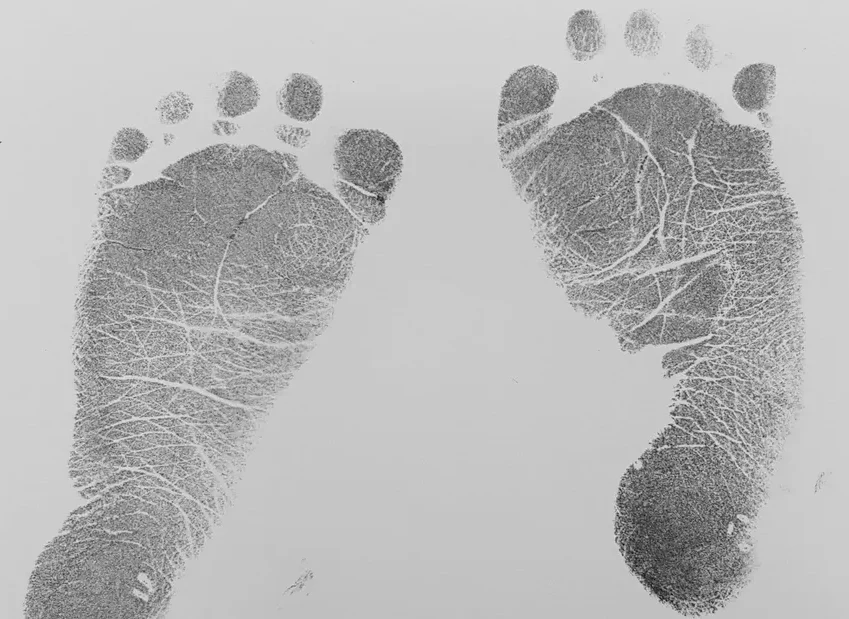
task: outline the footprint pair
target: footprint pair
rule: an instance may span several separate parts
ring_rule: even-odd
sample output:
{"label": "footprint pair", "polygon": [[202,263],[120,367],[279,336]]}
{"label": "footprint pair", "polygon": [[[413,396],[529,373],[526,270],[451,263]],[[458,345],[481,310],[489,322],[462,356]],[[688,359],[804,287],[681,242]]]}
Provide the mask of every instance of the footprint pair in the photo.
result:
{"label": "footprint pair", "polygon": [[[336,141],[336,183],[331,191],[305,178],[289,150],[304,147],[322,104],[321,84],[307,75],[293,74],[276,95],[278,108],[289,119],[277,128],[283,153],[227,141],[240,130],[236,120],[256,108],[261,92],[251,77],[234,71],[219,88],[218,118],[209,130],[223,139],[166,167],[156,180],[131,186],[132,167],[152,144],[138,129],[117,132],[102,179],[97,233],[83,271],[77,307],[75,360],[78,401],[70,474],[85,504],[69,514],[59,534],[44,548],[31,575],[25,610],[28,619],[151,619],[165,615],[175,580],[200,549],[225,511],[260,423],[326,326],[350,275],[356,249],[371,225],[380,221],[402,167],[401,149],[389,136],[374,130],[349,130]],[[550,71],[534,66],[518,70],[504,84],[497,122],[501,156],[531,214],[551,274],[577,309],[608,321],[626,350],[665,346],[664,368],[678,379],[669,424],[623,476],[616,501],[615,535],[627,564],[647,588],[682,614],[696,615],[722,608],[744,584],[751,569],[752,531],[778,451],[797,408],[803,337],[798,292],[798,267],[801,239],[794,208],[771,161],[767,133],[727,123],[716,105],[705,96],[677,86],[650,83],[623,89],[563,125],[548,126],[559,81]],[[606,46],[605,27],[591,11],[578,11],[567,24],[567,45],[576,61],[589,61]],[[734,97],[747,109],[761,111],[772,97],[774,73],[764,64],[738,73]],[[639,10],[628,22],[624,38],[633,54],[651,57],[662,43],[658,21]],[[185,93],[165,95],[157,107],[166,128],[187,120],[195,106]],[[711,45],[702,29],[687,37],[687,55],[699,70],[711,68]]]}

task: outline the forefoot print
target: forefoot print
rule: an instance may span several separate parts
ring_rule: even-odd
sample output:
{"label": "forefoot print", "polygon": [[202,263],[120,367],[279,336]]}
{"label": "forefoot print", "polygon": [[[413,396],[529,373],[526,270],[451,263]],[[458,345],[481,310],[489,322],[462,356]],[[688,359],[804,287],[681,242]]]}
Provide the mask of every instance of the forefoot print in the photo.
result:
{"label": "forefoot print", "polygon": [[[516,71],[504,84],[498,120],[501,157],[523,199],[530,205],[536,232],[552,276],[564,289],[573,305],[591,316],[608,319],[623,349],[634,351],[649,345],[664,346],[663,364],[668,376],[678,377],[669,424],[624,474],[616,500],[615,537],[628,566],[650,591],[684,615],[697,615],[721,608],[743,587],[753,566],[753,527],[781,446],[798,408],[804,332],[799,299],[800,232],[796,211],[772,162],[769,134],[758,128],[729,124],[716,104],[704,95],[676,85],[648,83],[622,89],[570,121],[551,128],[548,123],[559,81],[552,72],[534,65]],[[748,111],[762,111],[773,97],[775,70],[767,64],[742,68],[732,86],[735,100]],[[580,11],[567,25],[567,45],[576,61],[587,61],[603,51],[607,40],[602,23],[591,11]],[[624,36],[626,47],[637,56],[655,56],[662,42],[657,18],[641,10],[629,19]],[[703,71],[711,67],[712,45],[701,26],[688,36],[686,52],[694,66]]]}
{"label": "forefoot print", "polygon": [[[43,549],[30,578],[24,613],[31,619],[151,619],[165,616],[175,579],[202,547],[228,503],[257,429],[273,400],[303,362],[315,338],[329,322],[334,302],[350,277],[356,248],[370,225],[380,220],[403,163],[399,145],[378,130],[350,130],[338,139],[335,153],[337,180],[334,193],[306,179],[292,154],[220,141],[169,164],[155,180],[130,186],[131,166],[143,159],[152,142],[138,129],[123,129],[116,134],[102,179],[96,235],[85,264],[78,297],[75,358],[78,399],[70,474],[85,503],[68,516],[59,534]],[[254,110],[261,90],[250,76],[235,71],[226,77],[218,96],[219,120],[206,132],[230,137],[240,130],[233,120]],[[278,93],[278,108],[299,124],[313,120],[321,107],[321,87],[314,78],[295,73]],[[163,97],[158,106],[161,121],[169,126],[187,120],[194,107],[188,95],[178,92]],[[308,130],[288,123],[279,130],[288,145],[302,146]]]}

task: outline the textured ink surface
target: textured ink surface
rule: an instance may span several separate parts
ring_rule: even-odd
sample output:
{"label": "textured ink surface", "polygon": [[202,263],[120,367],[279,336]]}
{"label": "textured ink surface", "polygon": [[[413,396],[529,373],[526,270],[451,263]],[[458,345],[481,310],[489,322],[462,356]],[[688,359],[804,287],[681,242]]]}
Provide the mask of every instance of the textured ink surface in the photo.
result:
{"label": "textured ink surface", "polygon": [[749,65],[740,70],[735,78],[733,86],[733,94],[736,101],[742,108],[748,111],[758,111],[768,107],[774,97],[776,85],[776,70],[774,65],[763,63]]}
{"label": "textured ink surface", "polygon": [[257,106],[260,96],[259,88],[254,79],[242,72],[234,71],[227,74],[218,90],[218,110],[221,115],[227,117],[236,117],[250,112]]}
{"label": "textured ink surface", "polygon": [[113,140],[110,152],[111,158],[116,161],[135,162],[148,150],[149,142],[146,136],[139,130],[132,128],[125,128],[118,131]]}
{"label": "textured ink surface", "polygon": [[344,199],[358,218],[367,223],[376,223],[384,217],[387,197],[393,192],[396,179],[401,170],[401,153],[397,144],[378,130],[349,130],[340,137],[334,155],[334,164],[339,180],[336,184],[336,190]]}
{"label": "textured ink surface", "polygon": [[280,125],[275,129],[278,139],[286,144],[295,148],[302,148],[308,143],[311,133],[307,128],[288,125]]}
{"label": "textured ink surface", "polygon": [[230,136],[235,135],[239,129],[239,124],[229,121],[220,119],[213,123],[212,128],[213,133],[220,136]]}
{"label": "textured ink surface", "polygon": [[[291,585],[283,592],[284,596],[289,596],[303,592],[313,580],[315,576],[313,570],[306,566],[306,560],[302,560],[303,571],[301,573],[292,585]],[[304,594],[309,597],[309,591]]]}
{"label": "textured ink surface", "polygon": [[[165,168],[158,179],[134,186],[119,186],[130,178],[129,168],[108,167],[103,176],[114,187],[100,195],[97,236],[87,259],[78,298],[74,356],[78,403],[69,473],[85,504],[70,514],[56,537],[43,550],[32,573],[26,600],[26,616],[31,619],[151,619],[164,617],[175,579],[201,548],[228,505],[261,422],[278,392],[285,387],[330,319],[333,307],[351,274],[355,251],[368,229],[354,213],[362,204],[349,204],[303,176],[294,155],[220,142],[188,155]],[[378,221],[401,168],[400,148],[379,131],[353,130],[338,140],[338,172],[349,191],[380,199],[381,213],[371,211],[369,221]],[[229,116],[252,106],[256,85],[246,76],[235,79],[222,101]],[[142,132],[123,129],[111,149],[115,159],[135,161],[144,152]]]}
{"label": "textured ink surface", "polygon": [[626,24],[624,36],[626,44],[634,56],[655,56],[659,50],[662,37],[658,20],[650,11],[640,10],[633,13]]}
{"label": "textured ink surface", "polygon": [[193,108],[193,103],[188,95],[181,91],[174,91],[161,98],[156,108],[159,113],[160,121],[164,124],[176,124],[187,119],[191,113]]}
{"label": "textured ink surface", "polygon": [[290,76],[278,94],[278,108],[296,121],[310,121],[316,118],[323,103],[323,91],[320,83],[314,78],[304,74],[297,73]]}
{"label": "textured ink surface", "polygon": [[554,98],[559,87],[557,77],[551,72],[541,67],[535,66],[529,66],[521,69],[512,75],[505,86],[499,112],[499,124],[509,123],[545,112],[554,103]]}
{"label": "textured ink surface", "polygon": [[114,166],[107,166],[102,170],[100,182],[98,188],[101,191],[105,191],[126,182],[130,179],[132,173],[130,169],[122,166],[112,165]]}
{"label": "textured ink surface", "polygon": [[504,85],[499,120],[500,153],[520,195],[530,206],[537,236],[552,276],[578,310],[609,323],[624,350],[635,351],[650,345],[664,346],[663,369],[677,380],[668,424],[622,478],[615,504],[615,538],[630,569],[652,593],[684,615],[699,615],[722,608],[746,583],[753,566],[753,529],[779,451],[798,409],[803,355],[803,325],[799,295],[799,266],[802,239],[795,208],[772,161],[770,137],[764,130],[728,123],[715,103],[706,96],[680,86],[650,83],[624,88],[563,125],[547,127],[556,78],[541,67],[526,67],[515,72]]}
{"label": "textured ink surface", "polygon": [[569,20],[567,24],[567,46],[574,59],[579,61],[590,60],[605,47],[606,37],[601,21],[593,11],[587,10],[579,10]]}
{"label": "textured ink surface", "polygon": [[714,48],[712,40],[708,35],[706,29],[702,24],[694,28],[688,35],[685,42],[687,58],[695,67],[703,71],[709,70],[713,62]]}

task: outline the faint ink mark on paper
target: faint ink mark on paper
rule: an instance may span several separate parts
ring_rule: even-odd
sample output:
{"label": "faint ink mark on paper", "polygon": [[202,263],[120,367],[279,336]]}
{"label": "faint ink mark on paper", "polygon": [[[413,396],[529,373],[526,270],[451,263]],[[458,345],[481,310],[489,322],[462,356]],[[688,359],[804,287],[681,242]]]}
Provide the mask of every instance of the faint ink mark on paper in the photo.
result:
{"label": "faint ink mark on paper", "polygon": [[[297,580],[284,591],[284,595],[291,595],[303,591],[314,577],[314,573],[306,564],[306,559],[303,559],[301,563],[303,568],[301,573]],[[311,592],[307,591],[305,595],[309,596]]]}
{"label": "faint ink mark on paper", "polygon": [[814,493],[818,493],[824,487],[831,476],[832,475],[831,471],[825,472],[825,471],[820,473],[816,481],[814,488]]}

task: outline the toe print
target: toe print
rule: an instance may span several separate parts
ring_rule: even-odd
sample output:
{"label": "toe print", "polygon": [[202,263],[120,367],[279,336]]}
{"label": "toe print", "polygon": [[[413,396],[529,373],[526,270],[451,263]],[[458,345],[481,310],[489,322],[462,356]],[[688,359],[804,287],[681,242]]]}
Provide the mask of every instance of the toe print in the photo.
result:
{"label": "toe print", "polygon": [[[371,224],[381,218],[402,166],[400,147],[381,131],[352,130],[339,137],[337,149],[338,194],[304,177],[293,154],[219,141],[174,161],[154,180],[130,186],[132,164],[147,155],[149,142],[137,128],[118,131],[109,158],[128,165],[109,165],[104,172],[97,234],[84,270],[77,309],[75,352],[78,400],[70,474],[85,504],[68,515],[61,532],[44,548],[31,575],[26,602],[26,616],[33,619],[98,618],[152,619],[165,616],[175,580],[201,549],[228,505],[259,427],[277,393],[290,382],[326,325],[351,273],[356,250]],[[218,113],[230,118],[252,111],[259,99],[259,86],[244,73],[231,73],[219,94]],[[185,119],[192,107],[188,96],[178,93],[163,97],[157,109],[166,125]],[[292,108],[301,118],[316,117],[315,81],[301,80],[309,97],[295,96]]]}
{"label": "toe print", "polygon": [[[323,102],[323,91],[320,83],[314,77],[304,74],[297,73],[291,75],[277,94],[277,108],[292,120],[304,123],[312,121],[319,115]],[[307,144],[311,136],[310,130],[305,127],[286,124],[280,124],[276,130],[278,139],[295,148],[302,148]]]}
{"label": "toe print", "polygon": [[303,74],[293,74],[286,82],[284,86],[278,94],[278,108],[296,121],[309,121],[314,120],[320,111],[323,101],[322,88],[319,82],[313,77]]}
{"label": "toe print", "polygon": [[241,72],[235,71],[228,73],[219,89],[217,105],[220,115],[231,118],[243,115],[253,110],[259,102],[260,94],[258,86],[252,78]]}
{"label": "toe print", "polygon": [[276,134],[279,140],[290,146],[297,148],[302,148],[308,144],[311,133],[308,128],[288,125],[279,125],[276,129]]}
{"label": "toe print", "polygon": [[686,54],[689,61],[697,68],[702,71],[707,71],[712,66],[714,53],[713,43],[706,30],[705,25],[698,25],[688,35],[686,41]]}
{"label": "toe print", "polygon": [[[498,118],[502,162],[512,175],[518,193],[528,203],[552,277],[563,287],[572,304],[590,316],[607,319],[625,351],[664,345],[663,368],[677,379],[669,423],[623,475],[615,502],[615,538],[630,569],[654,595],[686,616],[713,612],[729,602],[746,582],[752,569],[753,530],[779,450],[799,407],[803,336],[798,277],[802,241],[796,210],[771,159],[770,137],[762,130],[728,123],[717,105],[705,95],[673,84],[650,83],[623,88],[567,123],[548,127],[558,79],[544,68],[533,66],[518,70],[504,84]],[[761,110],[773,96],[775,70],[769,64],[743,68],[734,83],[735,100],[746,110]],[[657,53],[661,39],[658,19],[640,10],[628,20],[624,39],[630,52],[644,57]],[[713,48],[703,28],[688,36],[687,55],[697,69],[710,68]]]}
{"label": "toe print", "polygon": [[110,152],[111,160],[118,161],[133,162],[138,160],[147,150],[149,146],[149,142],[146,136],[139,130],[132,128],[126,128],[120,130],[116,135],[113,141]]}
{"label": "toe print", "polygon": [[335,168],[339,179],[336,185],[336,189],[350,207],[357,218],[369,224],[379,222],[384,216],[387,199],[394,189],[395,181],[401,169],[402,159],[400,148],[392,139],[379,131],[367,130],[350,130],[339,139],[335,152]]}
{"label": "toe print", "polygon": [[218,120],[213,123],[213,133],[220,136],[231,136],[236,134],[239,129],[239,125],[230,121],[224,120]]}
{"label": "toe print", "polygon": [[129,168],[122,166],[115,165],[113,166],[106,166],[101,173],[101,178],[98,185],[98,191],[103,192],[108,190],[118,185],[125,183],[130,179],[132,172]]}
{"label": "toe print", "polygon": [[769,106],[775,94],[776,82],[776,68],[770,64],[759,63],[746,66],[740,70],[734,80],[733,89],[734,98],[741,107],[748,111],[760,111]]}
{"label": "toe print", "polygon": [[633,55],[640,57],[648,57],[657,55],[660,47],[662,37],[658,20],[650,11],[640,10],[632,14],[626,25],[624,36],[626,44]]}
{"label": "toe print", "polygon": [[589,10],[582,10],[575,13],[567,23],[567,44],[573,58],[579,61],[590,60],[604,48],[606,38],[602,23],[596,14]]}
{"label": "toe print", "polygon": [[[189,95],[181,91],[174,91],[162,97],[156,107],[160,123],[167,126],[181,123],[187,120],[192,112],[194,105]],[[167,145],[171,144],[175,138],[174,133],[168,132],[163,135],[164,143]]]}
{"label": "toe print", "polygon": [[180,91],[176,91],[162,97],[156,108],[159,113],[161,123],[170,125],[179,123],[187,119],[191,113],[193,108],[193,103],[190,98],[186,93]]}
{"label": "toe print", "polygon": [[212,126],[213,134],[220,136],[233,136],[239,131],[239,125],[231,119],[247,114],[256,108],[260,99],[259,87],[253,78],[239,71],[231,71],[225,75],[217,86],[217,106],[218,112],[223,118],[216,120]]}

